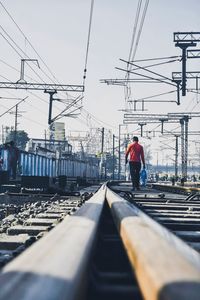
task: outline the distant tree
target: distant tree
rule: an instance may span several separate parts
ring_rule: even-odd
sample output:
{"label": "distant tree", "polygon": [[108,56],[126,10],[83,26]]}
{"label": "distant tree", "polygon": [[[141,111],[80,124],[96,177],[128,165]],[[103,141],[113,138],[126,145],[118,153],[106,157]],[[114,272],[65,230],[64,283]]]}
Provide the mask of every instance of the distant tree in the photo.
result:
{"label": "distant tree", "polygon": [[[16,145],[19,149],[24,150],[25,150],[26,145],[29,140],[28,134],[23,130],[20,130],[16,132]],[[10,131],[7,135],[6,138],[6,142],[13,141],[14,141],[15,137],[15,133],[14,131]]]}

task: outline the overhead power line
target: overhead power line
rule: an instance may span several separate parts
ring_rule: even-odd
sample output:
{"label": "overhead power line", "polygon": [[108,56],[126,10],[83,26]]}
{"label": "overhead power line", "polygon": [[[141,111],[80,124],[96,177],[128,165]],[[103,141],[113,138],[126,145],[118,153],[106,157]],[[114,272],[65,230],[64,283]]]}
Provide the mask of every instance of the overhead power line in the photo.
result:
{"label": "overhead power line", "polygon": [[[143,12],[140,21],[140,26],[137,32],[140,14],[141,12],[142,0],[139,0],[138,2],[136,14],[135,19],[132,36],[131,40],[131,44],[128,61],[133,61],[135,57],[139,42],[143,27],[146,14],[149,2],[149,0],[146,0],[143,10]],[[125,97],[125,101],[127,102],[131,95],[131,87],[128,81],[130,74],[129,72],[131,68],[131,66],[127,64],[127,72],[125,75],[125,79],[127,79],[127,83],[126,83],[124,91]],[[137,38],[136,36],[137,33]],[[135,41],[136,39],[136,43]]]}
{"label": "overhead power line", "polygon": [[88,33],[87,42],[86,50],[85,63],[84,71],[83,82],[83,86],[85,83],[87,68],[88,56],[89,52],[90,40],[91,31],[92,23],[93,12],[94,4],[94,0],[91,0],[91,6],[90,10],[89,23]]}
{"label": "overhead power line", "polygon": [[27,36],[24,33],[17,23],[11,15],[6,8],[2,3],[0,0],[0,4],[10,18],[16,26],[22,35],[24,37],[26,41],[37,55],[43,63],[53,77],[57,82],[57,80],[55,76],[51,70],[45,62],[43,58],[42,58],[38,52],[29,40]]}
{"label": "overhead power line", "polygon": [[138,32],[137,39],[135,44],[135,48],[133,52],[132,59],[133,60],[134,60],[134,56],[135,57],[139,42],[143,27],[145,18],[146,16],[148,6],[149,2],[149,0],[146,0],[143,11],[141,19],[140,26]]}
{"label": "overhead power line", "polygon": [[145,59],[135,60],[131,62],[142,62],[155,60],[159,60],[172,59],[179,59],[182,57],[180,56],[168,56],[166,57],[152,58]]}
{"label": "overhead power line", "polygon": [[129,54],[128,61],[130,61],[132,56],[133,48],[135,40],[137,27],[140,13],[141,8],[142,0],[139,0],[138,3],[137,7],[135,20],[133,30],[131,42],[131,45]]}
{"label": "overhead power line", "polygon": [[[58,79],[56,77],[44,60],[33,45],[20,27],[2,2],[0,1],[1,6],[12,21],[15,25],[24,38],[26,42],[32,49],[49,72],[53,78],[53,79],[48,76],[48,73],[47,75],[41,67],[41,70],[47,78],[49,78],[54,84],[56,80],[56,82],[59,83]],[[88,59],[90,42],[91,32],[93,14],[94,6],[94,0],[91,0],[91,3],[89,21],[88,34],[87,41],[86,52],[84,68],[84,76],[86,76]],[[15,46],[4,36],[3,37],[10,45],[17,54],[22,58],[22,54],[27,57],[28,58],[30,58],[17,44],[2,27],[2,29],[14,44]],[[37,95],[30,91],[28,91],[28,92],[36,97],[40,100],[46,103],[48,103],[48,102]],[[70,108],[74,105],[76,105],[77,100],[77,96],[70,104],[67,108],[71,107]],[[96,118],[96,122],[100,122],[102,124],[107,124],[93,116],[86,110],[84,111],[91,115],[94,119]],[[1,61],[5,64],[14,69],[14,70],[19,72],[17,69],[3,61]],[[62,112],[62,110],[61,109],[55,106],[55,108],[60,109],[58,110]],[[9,81],[8,79],[2,76],[5,79]],[[27,76],[29,78],[33,80],[31,77]],[[70,98],[74,98],[71,95]],[[84,79],[84,84],[85,82],[85,77]],[[36,72],[37,76],[39,75]],[[19,51],[23,53],[21,54]],[[77,109],[75,106],[75,110]]]}

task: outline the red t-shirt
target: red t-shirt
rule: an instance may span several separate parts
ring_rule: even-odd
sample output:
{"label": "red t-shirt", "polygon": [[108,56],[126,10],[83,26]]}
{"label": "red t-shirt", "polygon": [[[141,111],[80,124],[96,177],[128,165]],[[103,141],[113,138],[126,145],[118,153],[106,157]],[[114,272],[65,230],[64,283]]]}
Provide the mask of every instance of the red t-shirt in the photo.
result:
{"label": "red t-shirt", "polygon": [[134,142],[130,144],[129,145],[126,152],[126,155],[127,157],[130,152],[130,161],[137,162],[141,162],[142,159],[143,164],[145,163],[144,158],[144,153],[143,148],[138,142]]}

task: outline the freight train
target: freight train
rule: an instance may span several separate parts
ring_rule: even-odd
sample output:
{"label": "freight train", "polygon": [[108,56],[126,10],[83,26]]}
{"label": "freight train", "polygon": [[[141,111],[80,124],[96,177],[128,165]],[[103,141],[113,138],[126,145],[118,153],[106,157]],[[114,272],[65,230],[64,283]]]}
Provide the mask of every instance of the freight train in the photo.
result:
{"label": "freight train", "polygon": [[[85,160],[81,160],[70,155],[68,158],[51,158],[41,155],[24,151],[20,151],[20,157],[17,172],[17,178],[28,177],[34,178],[40,177],[44,177],[55,178],[64,177],[74,179],[81,178],[87,180],[98,180],[99,176],[99,172],[98,161],[96,158],[92,158]],[[8,170],[8,151],[5,149],[1,149],[1,162],[0,167],[2,172],[6,173]]]}

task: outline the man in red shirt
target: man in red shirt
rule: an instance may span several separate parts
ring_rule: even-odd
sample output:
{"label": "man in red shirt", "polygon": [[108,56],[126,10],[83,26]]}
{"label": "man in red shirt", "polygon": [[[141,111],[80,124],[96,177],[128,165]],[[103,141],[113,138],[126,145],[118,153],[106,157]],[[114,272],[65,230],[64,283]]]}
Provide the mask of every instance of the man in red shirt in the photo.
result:
{"label": "man in red shirt", "polygon": [[141,160],[143,164],[143,168],[145,169],[145,163],[143,147],[138,142],[138,137],[134,136],[133,139],[133,143],[129,144],[128,148],[127,149],[125,158],[126,160],[126,165],[128,161],[128,155],[130,155],[129,160],[130,171],[131,179],[133,187],[133,190],[135,190],[135,187],[138,191],[140,189],[139,184],[140,173],[141,167]]}

